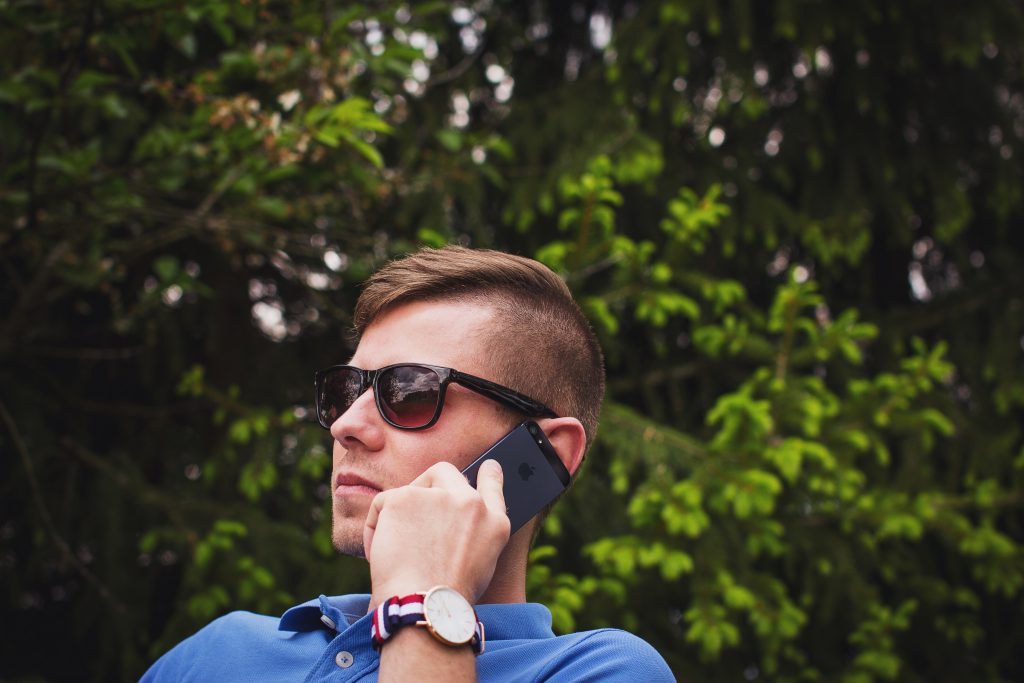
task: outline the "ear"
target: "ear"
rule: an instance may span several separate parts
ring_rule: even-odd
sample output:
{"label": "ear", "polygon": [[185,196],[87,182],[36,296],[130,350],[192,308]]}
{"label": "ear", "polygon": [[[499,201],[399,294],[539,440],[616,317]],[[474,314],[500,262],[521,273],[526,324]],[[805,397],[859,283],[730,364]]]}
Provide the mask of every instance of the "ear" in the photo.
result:
{"label": "ear", "polygon": [[571,475],[574,475],[582,463],[586,449],[586,436],[584,428],[578,419],[571,417],[561,417],[541,420],[537,423],[543,430],[563,463]]}

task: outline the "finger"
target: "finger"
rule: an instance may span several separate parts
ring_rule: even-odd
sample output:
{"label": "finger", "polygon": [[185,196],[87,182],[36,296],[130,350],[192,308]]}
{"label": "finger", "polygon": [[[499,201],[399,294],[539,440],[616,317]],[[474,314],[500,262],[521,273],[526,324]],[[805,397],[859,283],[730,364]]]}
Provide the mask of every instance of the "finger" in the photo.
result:
{"label": "finger", "polygon": [[506,515],[506,508],[503,490],[504,477],[502,467],[496,460],[489,459],[482,463],[477,476],[477,490],[490,512],[499,512]]}
{"label": "finger", "polygon": [[363,548],[365,558],[369,561],[371,557],[371,549],[372,541],[379,519],[382,510],[387,500],[387,491],[382,491],[375,496],[371,502],[363,530]]}
{"label": "finger", "polygon": [[437,488],[454,489],[469,486],[465,476],[452,464],[448,462],[438,462],[427,469],[412,481],[409,485],[427,488]]}

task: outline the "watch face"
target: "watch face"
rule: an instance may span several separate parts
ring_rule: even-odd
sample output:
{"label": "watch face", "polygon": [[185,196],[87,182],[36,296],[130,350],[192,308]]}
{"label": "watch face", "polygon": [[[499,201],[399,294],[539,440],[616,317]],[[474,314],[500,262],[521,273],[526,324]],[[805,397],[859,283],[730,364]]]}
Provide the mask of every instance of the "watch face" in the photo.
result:
{"label": "watch face", "polygon": [[444,640],[451,644],[462,644],[470,642],[475,633],[476,619],[472,607],[462,595],[453,589],[446,587],[438,587],[428,592],[424,599],[424,611],[425,617],[433,631]]}

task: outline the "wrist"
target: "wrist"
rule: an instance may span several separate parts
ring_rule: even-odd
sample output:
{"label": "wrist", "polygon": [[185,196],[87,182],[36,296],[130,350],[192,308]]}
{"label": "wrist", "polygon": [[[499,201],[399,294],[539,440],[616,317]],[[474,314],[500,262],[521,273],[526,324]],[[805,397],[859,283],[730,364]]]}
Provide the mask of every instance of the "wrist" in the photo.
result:
{"label": "wrist", "polygon": [[450,647],[470,646],[474,653],[482,652],[484,645],[484,626],[479,620],[471,603],[459,592],[449,586],[437,585],[428,590],[387,597],[374,607],[373,612],[371,633],[374,646],[380,650],[396,633],[409,627],[421,627],[440,643]]}
{"label": "wrist", "polygon": [[383,582],[374,582],[371,595],[371,605],[378,605],[387,599],[415,594],[424,594],[436,586],[446,586],[456,591],[472,605],[476,602],[475,596],[459,584],[451,582],[447,577],[427,577],[410,575],[403,577],[396,577]]}

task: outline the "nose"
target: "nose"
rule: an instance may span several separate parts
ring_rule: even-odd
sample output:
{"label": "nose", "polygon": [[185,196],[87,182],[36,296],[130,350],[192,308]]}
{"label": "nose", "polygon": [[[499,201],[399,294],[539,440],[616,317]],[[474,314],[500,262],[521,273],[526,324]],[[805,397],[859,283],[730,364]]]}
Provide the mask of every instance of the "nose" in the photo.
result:
{"label": "nose", "polygon": [[351,406],[331,424],[330,432],[335,441],[347,450],[360,447],[366,450],[375,451],[383,448],[386,426],[376,407],[373,389],[371,388],[361,394]]}

